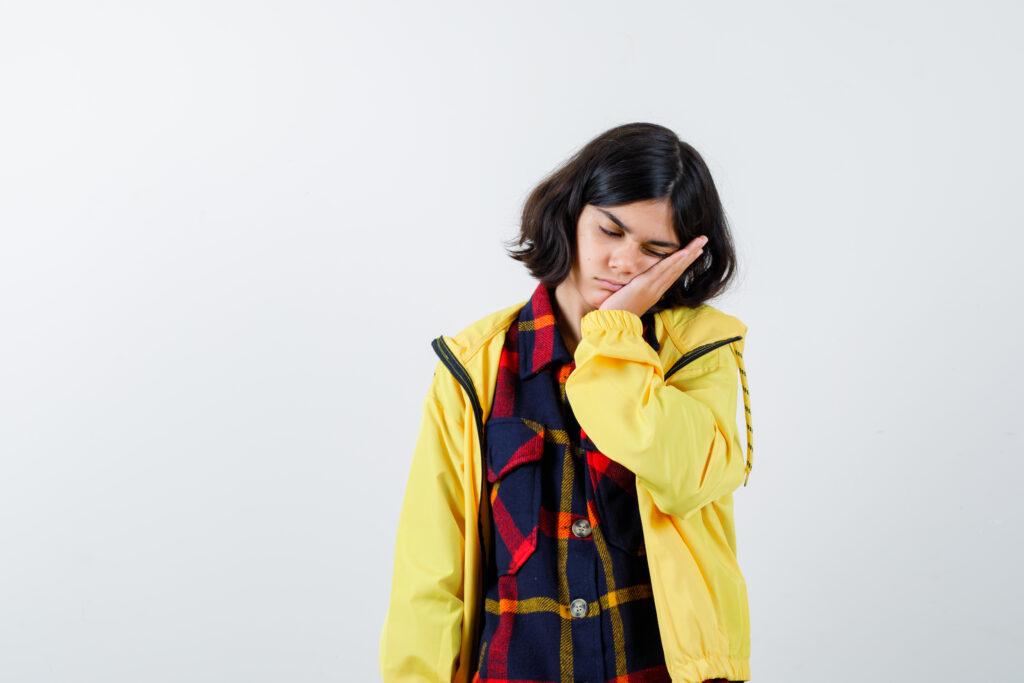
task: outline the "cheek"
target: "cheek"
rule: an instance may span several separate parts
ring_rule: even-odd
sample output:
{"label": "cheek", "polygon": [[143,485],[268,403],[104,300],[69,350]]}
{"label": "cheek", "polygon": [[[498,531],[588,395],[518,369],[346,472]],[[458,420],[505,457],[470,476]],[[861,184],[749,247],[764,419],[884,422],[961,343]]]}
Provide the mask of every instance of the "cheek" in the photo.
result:
{"label": "cheek", "polygon": [[592,239],[586,239],[579,242],[578,259],[581,265],[585,267],[592,264],[600,262],[602,254],[600,246]]}

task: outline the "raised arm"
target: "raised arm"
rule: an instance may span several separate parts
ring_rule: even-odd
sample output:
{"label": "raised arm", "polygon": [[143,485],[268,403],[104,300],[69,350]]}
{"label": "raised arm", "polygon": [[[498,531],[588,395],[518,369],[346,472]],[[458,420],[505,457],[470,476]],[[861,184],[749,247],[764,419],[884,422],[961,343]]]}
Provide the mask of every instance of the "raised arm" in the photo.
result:
{"label": "raised arm", "polygon": [[588,312],[581,320],[581,340],[575,351],[576,367],[566,382],[566,392],[577,420],[602,453],[636,473],[638,485],[646,486],[660,511],[685,519],[710,502],[735,490],[744,479],[746,464],[736,425],[738,365],[728,344],[709,352],[665,381],[659,356],[642,337],[642,321],[634,312],[615,309],[600,309]]}

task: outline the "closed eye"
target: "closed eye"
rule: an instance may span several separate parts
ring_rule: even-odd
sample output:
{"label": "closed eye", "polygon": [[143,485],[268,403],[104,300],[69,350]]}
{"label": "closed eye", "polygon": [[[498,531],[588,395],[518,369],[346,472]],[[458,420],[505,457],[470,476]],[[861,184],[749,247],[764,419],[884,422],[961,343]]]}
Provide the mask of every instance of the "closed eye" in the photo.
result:
{"label": "closed eye", "polygon": [[[644,248],[648,253],[652,255],[661,258],[666,258],[669,254],[662,253],[650,250],[651,249]],[[602,227],[600,227],[601,232],[609,236],[616,237],[621,237],[622,233],[608,231]]]}

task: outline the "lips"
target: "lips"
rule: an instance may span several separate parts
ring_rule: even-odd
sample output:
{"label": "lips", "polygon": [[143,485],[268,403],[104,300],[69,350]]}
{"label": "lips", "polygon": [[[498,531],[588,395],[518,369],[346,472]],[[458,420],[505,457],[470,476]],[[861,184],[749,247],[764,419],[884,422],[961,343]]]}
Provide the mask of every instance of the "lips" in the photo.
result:
{"label": "lips", "polygon": [[603,288],[612,291],[616,291],[622,288],[626,283],[621,284],[611,281],[600,278],[596,278]]}

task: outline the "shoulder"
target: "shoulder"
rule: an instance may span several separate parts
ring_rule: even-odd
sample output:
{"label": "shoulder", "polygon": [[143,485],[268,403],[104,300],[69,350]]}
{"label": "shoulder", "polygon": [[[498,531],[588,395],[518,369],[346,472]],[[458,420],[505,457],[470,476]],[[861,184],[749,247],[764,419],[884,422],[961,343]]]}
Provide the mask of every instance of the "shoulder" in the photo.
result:
{"label": "shoulder", "polygon": [[706,303],[695,307],[680,306],[661,311],[657,314],[667,335],[682,354],[700,345],[738,337],[745,338],[747,330],[746,324],[737,317]]}
{"label": "shoulder", "polygon": [[[481,410],[483,415],[488,415],[493,388],[506,331],[528,300],[523,300],[491,311],[464,326],[454,335],[443,334],[435,338],[433,345],[439,358],[435,365],[431,391],[446,415],[461,416],[472,402],[466,398],[468,389],[462,382],[467,376],[477,394],[477,401],[472,408]],[[454,356],[461,370],[452,365],[450,356]]]}
{"label": "shoulder", "polygon": [[464,364],[475,356],[481,348],[493,341],[498,334],[504,336],[504,332],[517,316],[528,300],[523,300],[491,311],[466,325],[454,335],[444,335],[449,347]]}

